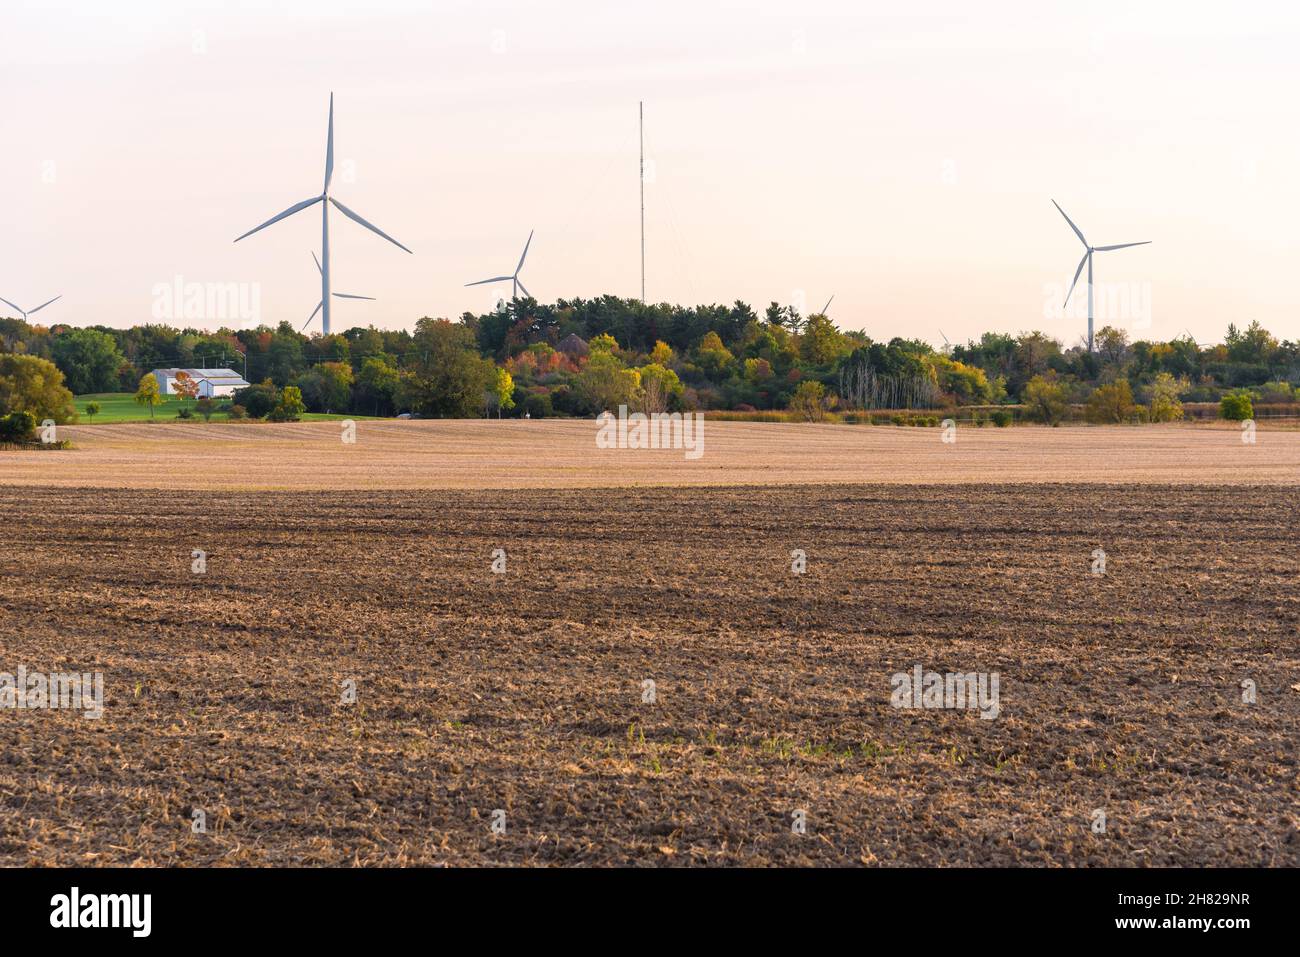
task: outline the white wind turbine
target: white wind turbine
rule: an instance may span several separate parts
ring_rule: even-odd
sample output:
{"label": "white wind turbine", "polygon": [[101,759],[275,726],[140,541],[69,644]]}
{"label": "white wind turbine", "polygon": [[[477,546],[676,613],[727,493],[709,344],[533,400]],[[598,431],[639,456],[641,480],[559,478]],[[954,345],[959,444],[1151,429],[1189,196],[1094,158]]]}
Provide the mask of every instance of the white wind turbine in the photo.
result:
{"label": "white wind turbine", "polygon": [[[364,296],[360,295],[340,293],[335,292],[331,294],[337,298],[375,301],[375,297]],[[318,313],[322,310],[323,300],[315,308],[307,321],[302,328],[304,331]],[[320,262],[313,251],[312,256],[318,270],[323,276],[323,270]]]}
{"label": "white wind turbine", "polygon": [[322,310],[322,330],[324,335],[330,335],[331,299],[330,276],[329,205],[333,205],[349,218],[409,253],[411,250],[345,206],[329,193],[334,163],[333,134],[333,93],[330,100],[324,185],[322,193],[315,197],[303,200],[239,237],[235,243],[283,219],[318,203],[322,203],[322,246],[321,263],[322,293],[321,304],[318,308]]}
{"label": "white wind turbine", "polygon": [[1053,199],[1053,203],[1085,247],[1086,252],[1080,262],[1063,305],[1067,305],[1070,297],[1086,262],[1088,269],[1088,324],[1087,345],[1089,354],[1093,351],[1093,274],[1092,257],[1094,252],[1115,250],[1148,244],[1152,241],[1146,241],[1096,247],[1090,246],[1081,231]]}
{"label": "white wind turbine", "polygon": [[60,295],[30,310],[26,310],[6,299],[0,298],[0,302],[18,311],[22,316],[24,322],[27,320],[28,316],[37,312],[61,298]]}
{"label": "white wind turbine", "polygon": [[522,289],[527,297],[531,295],[518,277],[524,262],[535,231],[531,231],[518,264],[513,274],[467,283],[465,287],[508,281],[512,281],[512,299],[518,299],[518,290]]}

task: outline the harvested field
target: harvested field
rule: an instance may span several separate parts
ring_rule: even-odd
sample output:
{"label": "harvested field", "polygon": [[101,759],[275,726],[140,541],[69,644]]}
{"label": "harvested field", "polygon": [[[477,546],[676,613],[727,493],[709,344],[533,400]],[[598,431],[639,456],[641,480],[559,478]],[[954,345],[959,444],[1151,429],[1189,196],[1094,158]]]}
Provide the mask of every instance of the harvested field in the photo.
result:
{"label": "harvested field", "polygon": [[[115,442],[77,433],[100,488],[0,487],[0,670],[103,671],[107,711],[99,721],[66,711],[0,711],[0,864],[341,864],[1300,865],[1300,770],[1295,743],[1300,711],[1295,487],[1071,484],[860,485],[517,491],[140,492],[116,487],[156,466],[122,461]],[[999,672],[1000,714],[890,707],[891,675],[919,666],[935,671]],[[1296,438],[1243,451],[1235,434],[1181,430],[1200,446],[1195,477],[1214,475],[1244,453],[1281,464]],[[1067,457],[1093,457],[1091,477],[1130,467],[1086,447],[1100,430],[1045,430]],[[57,484],[91,477],[61,453],[30,453],[22,480]],[[293,467],[251,460],[248,482],[311,480],[305,452]],[[1032,442],[1031,430],[1012,430],[960,445],[990,470],[995,443]],[[920,443],[919,433],[838,428],[834,441]],[[1173,430],[1132,430],[1131,448],[1159,446]],[[153,480],[199,480],[204,459]],[[206,575],[190,574],[191,548],[208,552]],[[340,703],[340,681],[356,680],[357,704]],[[807,551],[807,574],[791,574],[791,550]],[[194,808],[206,811],[208,834],[190,833]],[[508,551],[506,574],[490,572],[494,548]],[[1107,552],[1106,575],[1089,572],[1095,548]],[[493,809],[506,810],[506,834],[490,833]],[[806,810],[807,834],[792,834],[791,813]],[[1242,680],[1255,682],[1257,702],[1242,703]],[[1106,812],[1105,834],[1089,829],[1097,808]],[[643,703],[643,681],[655,681],[656,703]],[[1069,474],[1047,451],[1048,475]],[[429,481],[413,466],[400,479]]]}
{"label": "harvested field", "polygon": [[1244,444],[1236,427],[1165,426],[960,428],[955,444],[943,444],[936,428],[724,422],[706,421],[704,455],[690,461],[681,450],[596,449],[596,423],[588,420],[464,420],[410,421],[358,421],[355,445],[342,443],[340,422],[279,425],[174,423],[61,427],[59,434],[76,447],[60,454],[0,451],[0,483],[68,487],[216,489],[381,489],[610,487],[619,486],[858,483],[946,484],[1003,482],[1273,484],[1300,483],[1300,431],[1260,427],[1255,444]]}

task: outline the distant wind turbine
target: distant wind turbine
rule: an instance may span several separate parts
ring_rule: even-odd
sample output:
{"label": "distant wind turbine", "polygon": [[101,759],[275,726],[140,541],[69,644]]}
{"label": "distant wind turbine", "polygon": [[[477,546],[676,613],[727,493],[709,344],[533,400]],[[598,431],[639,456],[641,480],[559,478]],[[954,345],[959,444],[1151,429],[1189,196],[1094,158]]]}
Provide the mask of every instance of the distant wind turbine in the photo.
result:
{"label": "distant wind turbine", "polygon": [[1093,352],[1093,274],[1092,257],[1094,252],[1116,250],[1151,243],[1147,241],[1095,247],[1090,246],[1081,231],[1053,199],[1053,203],[1085,247],[1086,251],[1080,262],[1064,304],[1066,306],[1086,262],[1088,269],[1088,323],[1087,344],[1089,353]]}
{"label": "distant wind turbine", "polygon": [[834,294],[828,300],[821,313],[824,316],[828,316],[829,307],[834,298]]}
{"label": "distant wind turbine", "polygon": [[[364,296],[360,295],[334,292],[332,295],[337,298],[365,300],[370,301],[375,301],[375,297]],[[302,328],[304,331],[322,308],[322,302],[318,304]],[[324,273],[320,262],[313,250],[312,255],[319,273]]]}
{"label": "distant wind turbine", "polygon": [[18,311],[22,316],[23,321],[27,320],[28,316],[37,312],[61,298],[60,295],[30,310],[25,310],[21,307],[5,299],[0,298],[0,302]]}
{"label": "distant wind turbine", "polygon": [[534,231],[530,231],[529,237],[517,266],[513,274],[495,277],[466,284],[466,287],[508,281],[512,281],[512,299],[518,299],[518,292],[521,288],[526,296],[532,296],[518,278],[523,265],[533,237]]}
{"label": "distant wind turbine", "polygon": [[318,203],[322,203],[322,242],[321,267],[322,289],[321,305],[317,308],[322,310],[322,331],[325,336],[330,334],[331,305],[329,223],[329,205],[333,205],[349,218],[409,253],[409,249],[347,207],[329,194],[334,164],[333,129],[333,93],[330,100],[324,185],[322,193],[315,197],[303,200],[239,237],[235,243],[283,219]]}

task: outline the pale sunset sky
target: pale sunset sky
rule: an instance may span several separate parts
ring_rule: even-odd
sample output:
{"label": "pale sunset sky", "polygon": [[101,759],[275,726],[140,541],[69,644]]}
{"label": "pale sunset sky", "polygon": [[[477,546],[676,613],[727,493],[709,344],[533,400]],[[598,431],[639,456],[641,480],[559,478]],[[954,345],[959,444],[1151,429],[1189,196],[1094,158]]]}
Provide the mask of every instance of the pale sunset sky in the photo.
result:
{"label": "pale sunset sky", "polygon": [[1083,296],[1070,315],[1054,312],[1083,250],[1050,201],[1057,200],[1095,245],[1151,240],[1153,245],[1096,255],[1097,282],[1131,295],[1136,306],[1113,318],[1135,337],[1220,339],[1228,322],[1260,321],[1282,338],[1300,338],[1300,294],[1297,283],[1300,135],[1295,118],[1300,9],[1279,3],[799,2],[330,2],[258,3],[128,0],[111,3],[5,1],[0,11],[0,105],[5,143],[0,153],[0,296],[26,307],[64,296],[32,321],[127,326],[152,320],[157,286],[174,282],[245,283],[259,290],[260,321],[301,326],[318,299],[319,206],[234,245],[233,238],[322,188],[328,95],[335,93],[335,196],[415,251],[409,256],[333,211],[331,215],[334,290],[377,296],[378,302],[337,302],[333,325],[410,326],[416,318],[488,310],[492,292],[463,283],[512,271],[531,228],[537,232],[521,278],[537,299],[639,295],[637,101],[646,108],[647,299],[683,303],[792,301],[814,312],[834,293],[831,318],[883,340],[899,334],[933,341],[1038,328],[1072,345],[1084,331]]}

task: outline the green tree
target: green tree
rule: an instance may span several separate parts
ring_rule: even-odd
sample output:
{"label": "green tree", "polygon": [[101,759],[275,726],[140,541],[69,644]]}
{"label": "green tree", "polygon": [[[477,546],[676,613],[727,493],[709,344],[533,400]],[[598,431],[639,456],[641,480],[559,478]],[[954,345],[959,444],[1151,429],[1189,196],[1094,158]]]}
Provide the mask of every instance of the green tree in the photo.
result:
{"label": "green tree", "polygon": [[726,347],[717,333],[710,331],[701,340],[696,350],[696,360],[701,369],[711,378],[715,380],[721,379],[734,360],[734,356]]}
{"label": "green tree", "polygon": [[638,370],[640,381],[640,403],[642,412],[653,413],[666,411],[675,398],[680,398],[685,389],[676,372],[656,363],[650,363]]}
{"label": "green tree", "polygon": [[1253,406],[1250,394],[1244,390],[1236,390],[1222,395],[1220,402],[1220,417],[1226,420],[1235,421],[1244,421],[1253,419]]}
{"label": "green tree", "polygon": [[591,412],[614,411],[621,405],[630,404],[635,396],[640,385],[639,376],[635,370],[626,369],[618,358],[609,352],[593,352],[574,382],[576,389]]}
{"label": "green tree", "polygon": [[362,360],[361,366],[355,378],[354,386],[358,408],[373,409],[373,414],[378,415],[390,413],[394,410],[394,403],[400,382],[398,371],[385,357],[375,356],[368,356]]}
{"label": "green tree", "polygon": [[286,386],[281,392],[279,401],[268,417],[274,422],[294,422],[299,421],[306,408],[299,388],[295,386]]}
{"label": "green tree", "polygon": [[278,404],[280,400],[280,392],[269,378],[259,384],[255,384],[236,391],[232,397],[234,403],[244,409],[249,416],[259,419],[269,415]]}
{"label": "green tree", "polygon": [[1156,377],[1151,388],[1151,396],[1149,406],[1150,418],[1151,422],[1168,422],[1181,420],[1185,415],[1179,396],[1185,385],[1180,383],[1174,376],[1166,372],[1160,372]]}
{"label": "green tree", "polygon": [[1023,401],[1026,407],[1026,415],[1031,419],[1054,426],[1061,422],[1068,408],[1067,394],[1064,385],[1043,375],[1036,375],[1026,383],[1023,392]]}
{"label": "green tree", "polygon": [[421,318],[417,324],[410,348],[413,361],[402,372],[398,398],[409,407],[424,416],[447,417],[472,417],[481,409],[482,397],[496,379],[493,362],[480,357],[472,330],[462,325],[455,325],[444,319]]}
{"label": "green tree", "polygon": [[826,365],[853,351],[854,343],[840,332],[829,318],[821,314],[813,314],[808,317],[804,325],[799,341],[801,356],[805,361],[815,365]]}
{"label": "green tree", "polygon": [[0,353],[0,415],[21,411],[30,412],[38,422],[49,418],[60,424],[76,421],[76,412],[72,393],[65,387],[63,373],[49,360],[31,355]]}
{"label": "green tree", "polygon": [[152,420],[154,417],[154,409],[163,402],[157,380],[152,373],[147,373],[140,380],[134,397],[137,404],[148,406]]}
{"label": "green tree", "polygon": [[101,404],[96,401],[90,401],[86,407],[86,414],[93,424],[93,417],[101,412]]}
{"label": "green tree", "polygon": [[82,328],[71,330],[55,337],[52,346],[53,360],[64,374],[67,387],[76,395],[115,391],[118,383],[118,371],[124,360],[113,337],[97,329]]}
{"label": "green tree", "polygon": [[1127,379],[1121,378],[1114,382],[1103,385],[1094,390],[1086,403],[1085,417],[1088,422],[1098,424],[1117,424],[1129,421],[1135,411],[1131,387]]}

